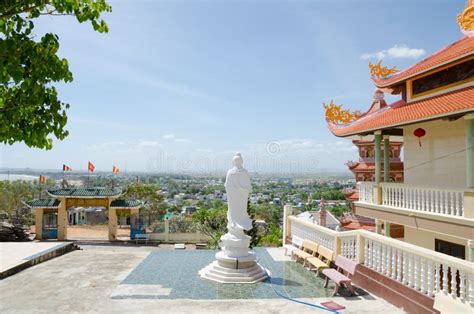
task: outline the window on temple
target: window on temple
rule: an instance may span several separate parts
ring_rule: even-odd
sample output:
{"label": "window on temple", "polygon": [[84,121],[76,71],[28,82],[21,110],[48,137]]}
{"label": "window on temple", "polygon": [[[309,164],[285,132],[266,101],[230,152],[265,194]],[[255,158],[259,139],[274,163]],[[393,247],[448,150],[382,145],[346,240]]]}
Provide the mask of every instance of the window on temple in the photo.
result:
{"label": "window on temple", "polygon": [[463,259],[465,259],[465,246],[437,239],[435,239],[435,251],[449,255],[455,257]]}
{"label": "window on temple", "polygon": [[415,80],[412,83],[412,96],[416,97],[416,95],[434,90],[438,88],[451,85],[457,83],[462,83],[470,80],[474,80],[474,59],[462,63],[423,77]]}

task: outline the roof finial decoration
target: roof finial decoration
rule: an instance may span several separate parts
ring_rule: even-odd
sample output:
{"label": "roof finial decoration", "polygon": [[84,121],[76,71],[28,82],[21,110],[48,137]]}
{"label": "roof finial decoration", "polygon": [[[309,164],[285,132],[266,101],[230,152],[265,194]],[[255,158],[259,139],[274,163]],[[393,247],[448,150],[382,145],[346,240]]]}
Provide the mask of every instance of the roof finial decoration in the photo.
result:
{"label": "roof finial decoration", "polygon": [[474,35],[474,0],[468,0],[465,6],[465,8],[457,17],[457,21],[463,33],[470,36]]}
{"label": "roof finial decoration", "polygon": [[374,64],[373,64],[369,61],[368,65],[370,69],[371,76],[379,79],[384,78],[386,78],[391,75],[397,72],[398,72],[398,70],[395,66],[391,68],[385,67],[382,66],[382,60],[381,60]]}
{"label": "roof finial decoration", "polygon": [[326,121],[336,124],[346,124],[360,117],[362,112],[358,111],[351,111],[348,109],[342,109],[342,105],[337,105],[331,100],[329,104],[323,102],[323,106],[326,111],[325,112]]}

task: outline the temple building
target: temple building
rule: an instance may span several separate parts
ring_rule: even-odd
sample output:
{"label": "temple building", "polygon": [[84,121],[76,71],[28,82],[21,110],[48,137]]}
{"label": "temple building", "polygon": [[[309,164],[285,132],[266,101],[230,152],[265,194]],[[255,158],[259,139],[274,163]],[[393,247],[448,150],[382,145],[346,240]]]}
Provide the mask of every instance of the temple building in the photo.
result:
{"label": "temple building", "polygon": [[[356,182],[365,181],[375,181],[375,145],[374,141],[362,140],[352,140],[353,144],[358,148],[359,156],[359,162],[349,161],[346,164],[351,172],[354,174]],[[395,142],[393,141],[389,143],[389,154],[390,172],[389,177],[391,182],[403,182],[403,163],[400,158],[401,150],[403,143],[401,142]],[[385,159],[383,150],[381,158]],[[382,175],[384,175],[383,170],[382,171]]]}
{"label": "temple building", "polygon": [[[375,181],[375,144],[373,140],[363,140],[360,139],[351,141],[358,148],[359,158],[359,162],[349,161],[346,164],[350,171],[354,173],[356,182],[367,181]],[[400,158],[401,150],[404,142],[398,141],[391,141],[389,144],[389,151],[390,172],[389,177],[391,182],[403,182],[403,163]],[[351,230],[364,229],[370,231],[375,231],[375,219],[361,216],[353,212],[347,214],[340,219],[341,227],[345,230]],[[344,193],[347,201],[349,201],[354,212],[354,202],[359,200],[359,193],[357,189],[345,189]],[[391,238],[404,238],[403,226],[399,225],[392,225],[390,231]],[[382,157],[384,160],[384,153],[382,150]],[[380,227],[384,230],[384,224]],[[384,175],[383,170],[381,175]]]}
{"label": "temple building", "polygon": [[[374,75],[386,71],[377,64],[379,68],[372,72],[372,78],[379,94],[386,93],[400,96],[400,100],[387,105],[381,96],[377,98],[367,112],[346,123],[328,122],[329,130],[338,137],[353,138],[359,136],[374,136],[374,176],[370,181],[364,180],[358,183],[359,200],[354,202],[355,214],[375,219],[376,232],[381,233],[381,224],[385,225],[384,235],[390,235],[390,224],[404,225],[404,241],[421,247],[440,252],[459,258],[474,261],[474,37],[471,30],[463,37],[407,69],[388,75]],[[402,175],[403,183],[394,182],[390,166],[390,138],[403,138],[404,171]],[[372,156],[370,149],[366,150],[365,156]]]}

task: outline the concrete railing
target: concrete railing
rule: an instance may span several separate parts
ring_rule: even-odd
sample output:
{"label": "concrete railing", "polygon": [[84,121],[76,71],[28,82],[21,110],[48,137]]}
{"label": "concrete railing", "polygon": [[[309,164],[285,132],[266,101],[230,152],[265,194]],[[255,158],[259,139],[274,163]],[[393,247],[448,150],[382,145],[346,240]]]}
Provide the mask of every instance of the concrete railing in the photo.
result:
{"label": "concrete railing", "polygon": [[159,241],[167,243],[191,243],[208,242],[212,238],[204,234],[191,228],[187,228],[187,225],[185,224],[179,227],[174,226],[169,220],[167,220],[154,224],[153,232],[149,234],[152,241]]}
{"label": "concrete railing", "polygon": [[375,191],[376,183],[372,182],[360,182],[358,183],[359,193],[359,201],[365,203],[372,204],[376,204],[376,196],[374,192]]}
{"label": "concrete railing", "polygon": [[449,295],[454,299],[474,306],[474,263],[453,257],[375,233],[363,230],[337,232],[306,221],[294,216],[288,216],[287,225],[287,236],[297,236],[301,238],[310,240],[334,250],[337,255],[342,255],[364,265],[369,268],[383,275],[406,285],[424,294],[433,297],[439,292]]}
{"label": "concrete railing", "polygon": [[373,182],[358,182],[359,194],[359,202],[361,203],[377,205],[400,209],[436,214],[447,215],[457,217],[473,218],[474,210],[465,211],[467,200],[472,198],[471,193],[460,189],[443,189],[427,187],[414,186],[401,183],[381,183],[378,185]]}
{"label": "concrete railing", "polygon": [[338,232],[332,230],[298,218],[294,216],[289,216],[289,226],[291,231],[291,235],[294,235],[300,238],[310,240],[326,247],[331,250],[335,251],[337,246],[336,239],[336,235]]}
{"label": "concrete railing", "polygon": [[422,293],[432,297],[437,293],[441,291],[463,302],[469,302],[474,304],[474,263],[397,240],[360,229],[360,240],[359,247],[363,247],[364,252],[363,257],[364,265],[381,274],[406,285]]}
{"label": "concrete railing", "polygon": [[423,211],[426,212],[441,214],[456,216],[464,216],[464,190],[451,190],[432,188],[420,187],[394,183],[381,183],[380,185],[382,189],[382,205],[386,206]]}

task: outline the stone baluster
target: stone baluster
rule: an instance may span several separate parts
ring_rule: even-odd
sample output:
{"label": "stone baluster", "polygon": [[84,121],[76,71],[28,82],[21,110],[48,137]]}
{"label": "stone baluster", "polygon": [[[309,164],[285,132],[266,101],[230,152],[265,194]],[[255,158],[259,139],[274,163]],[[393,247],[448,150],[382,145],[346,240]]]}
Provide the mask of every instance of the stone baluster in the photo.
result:
{"label": "stone baluster", "polygon": [[377,257],[376,267],[377,267],[376,271],[380,273],[382,269],[382,259],[381,257],[382,253],[381,246],[379,242],[374,242],[376,243]]}
{"label": "stone baluster", "polygon": [[445,214],[445,193],[444,191],[440,191],[440,201],[441,209],[440,213],[443,214]]}
{"label": "stone baluster", "polygon": [[465,273],[463,271],[459,271],[459,280],[460,278],[459,287],[460,298],[463,303],[466,299],[465,283],[466,277]]}
{"label": "stone baluster", "polygon": [[398,197],[398,207],[402,207],[403,196],[402,195],[402,191],[401,187],[398,187],[397,189],[398,193],[397,191]]}
{"label": "stone baluster", "polygon": [[357,260],[358,252],[358,248],[359,248],[357,244],[357,239],[354,237],[352,240],[352,258],[353,260]]}
{"label": "stone baluster", "polygon": [[413,269],[414,268],[413,261],[413,256],[412,255],[408,253],[408,273],[408,284],[411,288],[412,287],[414,286],[413,279],[413,274],[414,276]]}
{"label": "stone baluster", "polygon": [[381,251],[380,255],[381,259],[380,261],[381,267],[380,272],[383,274],[385,274],[386,268],[386,246],[384,244],[380,244],[380,251]]}
{"label": "stone baluster", "polygon": [[441,285],[440,278],[440,264],[436,262],[434,264],[434,276],[435,280],[434,285],[435,283],[434,292],[434,293],[438,293],[439,292],[441,288],[440,285]]}
{"label": "stone baluster", "polygon": [[433,270],[433,262],[430,260],[428,260],[427,263],[427,294],[430,296],[434,295],[433,294],[433,281],[434,277]]}
{"label": "stone baluster", "polygon": [[456,281],[457,274],[457,270],[452,267],[450,267],[451,275],[451,296],[454,298],[458,297],[457,296],[457,279]]}
{"label": "stone baluster", "polygon": [[402,282],[406,285],[408,285],[409,279],[408,254],[407,252],[403,251],[403,265],[402,278]]}
{"label": "stone baluster", "polygon": [[392,260],[391,269],[391,278],[395,280],[397,275],[397,251],[395,248],[391,248],[391,256]]}
{"label": "stone baluster", "polygon": [[369,251],[370,249],[370,244],[368,239],[365,239],[364,246],[364,263],[367,267],[371,268],[371,256]]}
{"label": "stone baluster", "polygon": [[396,275],[396,279],[398,282],[402,282],[402,251],[398,249],[397,250],[397,260]]}
{"label": "stone baluster", "polygon": [[390,277],[390,276],[391,268],[390,270],[391,262],[391,247],[387,246],[389,245],[384,245],[386,249],[385,250],[385,271],[384,275],[388,277]]}
{"label": "stone baluster", "polygon": [[443,281],[442,284],[442,291],[446,294],[448,294],[448,272],[449,270],[447,265],[446,264],[442,264]]}
{"label": "stone baluster", "polygon": [[413,188],[412,193],[412,201],[413,205],[412,206],[413,209],[417,209],[418,203],[418,199],[417,201],[418,194],[417,189]]}
{"label": "stone baluster", "polygon": [[440,204],[439,195],[439,191],[437,190],[435,190],[435,213],[440,213],[440,207],[439,202]]}
{"label": "stone baluster", "polygon": [[420,263],[419,258],[418,256],[414,256],[414,260],[413,277],[413,287],[415,290],[419,290],[419,285]]}
{"label": "stone baluster", "polygon": [[472,307],[473,305],[474,307],[474,274],[469,274],[468,277],[468,282],[467,286],[468,290],[468,299]]}
{"label": "stone baluster", "polygon": [[459,203],[458,198],[458,194],[457,192],[453,192],[453,205],[454,215],[456,216],[460,216],[460,208],[458,206]]}
{"label": "stone baluster", "polygon": [[420,291],[425,294],[427,290],[426,289],[425,281],[426,279],[425,271],[426,269],[425,259],[424,258],[420,258],[420,264],[419,262],[420,268]]}
{"label": "stone baluster", "polygon": [[394,191],[394,187],[393,186],[389,186],[388,188],[389,194],[389,206],[394,207],[395,198],[396,196]]}
{"label": "stone baluster", "polygon": [[435,205],[434,200],[435,190],[431,190],[433,191],[430,191],[430,207],[429,211],[434,213],[435,212],[434,209]]}

